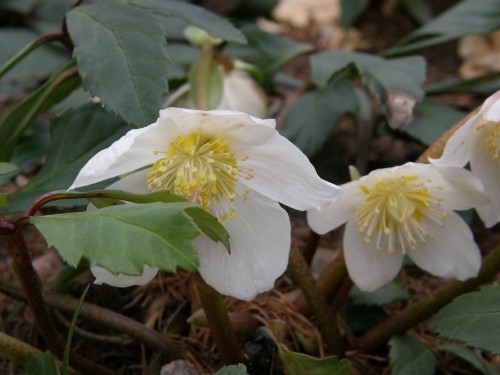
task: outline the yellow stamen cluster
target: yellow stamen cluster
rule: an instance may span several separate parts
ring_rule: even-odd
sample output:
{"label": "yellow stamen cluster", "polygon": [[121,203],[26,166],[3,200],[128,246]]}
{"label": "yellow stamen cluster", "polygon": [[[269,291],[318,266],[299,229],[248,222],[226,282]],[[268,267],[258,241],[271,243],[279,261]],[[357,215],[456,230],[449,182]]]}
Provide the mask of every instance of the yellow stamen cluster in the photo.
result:
{"label": "yellow stamen cluster", "polygon": [[[190,200],[206,210],[214,200],[219,201],[226,197],[231,203],[237,195],[236,182],[242,175],[242,168],[238,166],[238,159],[228,146],[226,141],[222,138],[213,138],[205,136],[200,131],[195,131],[186,136],[180,136],[170,145],[166,155],[155,162],[147,176],[147,186],[150,191],[166,190]],[[234,207],[230,203],[225,205],[224,212],[215,213],[219,220],[223,221],[234,217]],[[245,196],[249,192],[245,191],[239,195]],[[250,172],[244,178],[252,178]]]}
{"label": "yellow stamen cluster", "polygon": [[365,195],[365,201],[356,209],[356,221],[359,226],[359,233],[364,235],[364,243],[370,243],[374,237],[377,250],[387,250],[390,254],[398,250],[405,254],[408,249],[416,250],[420,245],[425,245],[432,234],[426,224],[426,219],[432,220],[439,225],[443,224],[446,214],[440,207],[442,201],[434,197],[428,190],[426,186],[427,181],[421,181],[417,176],[406,175],[381,179],[372,184],[360,185],[360,188]]}
{"label": "yellow stamen cluster", "polygon": [[500,123],[498,122],[496,123],[489,123],[486,131],[488,131],[488,135],[486,139],[487,147],[490,154],[495,161],[500,165]]}

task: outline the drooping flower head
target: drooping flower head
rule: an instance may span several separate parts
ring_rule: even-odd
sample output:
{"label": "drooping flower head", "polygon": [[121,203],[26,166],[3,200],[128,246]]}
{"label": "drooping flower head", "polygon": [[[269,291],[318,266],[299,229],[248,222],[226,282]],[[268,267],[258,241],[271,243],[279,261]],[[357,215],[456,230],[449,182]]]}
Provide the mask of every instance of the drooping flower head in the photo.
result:
{"label": "drooping flower head", "polygon": [[[139,193],[166,190],[191,200],[217,217],[225,226],[230,236],[231,254],[221,245],[200,234],[194,241],[200,258],[199,272],[206,282],[222,293],[243,299],[251,299],[258,293],[272,288],[275,280],[286,268],[290,244],[290,223],[287,213],[279,206],[278,201],[299,210],[325,206],[339,194],[339,188],[320,179],[304,154],[274,129],[275,120],[261,120],[239,112],[223,111],[203,111],[169,108],[162,111],[157,122],[147,127],[131,131],[108,148],[95,155],[82,169],[70,189],[88,185],[122,175],[127,175],[109,187]],[[91,268],[99,281],[120,287],[144,283],[155,276],[157,270],[145,264],[143,276],[114,275],[99,267]]]}
{"label": "drooping flower head", "polygon": [[482,181],[486,192],[492,202],[488,205],[476,207],[478,214],[488,228],[500,221],[500,90],[486,100],[477,114],[472,117],[448,139],[442,155],[439,159],[431,159],[432,164],[442,166],[455,166],[462,167],[469,163],[471,171]]}
{"label": "drooping flower head", "polygon": [[405,253],[421,268],[435,275],[443,277],[452,277],[462,280],[475,276],[479,270],[481,259],[479,251],[468,226],[452,209],[461,210],[489,202],[488,198],[483,194],[481,182],[469,172],[461,168],[453,167],[437,167],[430,165],[409,163],[398,167],[376,170],[358,180],[342,185],[344,192],[340,198],[323,209],[315,209],[308,211],[308,222],[312,229],[322,235],[346,222],[343,244],[345,260],[350,277],[359,288],[366,291],[373,291],[393,279],[401,267]]}

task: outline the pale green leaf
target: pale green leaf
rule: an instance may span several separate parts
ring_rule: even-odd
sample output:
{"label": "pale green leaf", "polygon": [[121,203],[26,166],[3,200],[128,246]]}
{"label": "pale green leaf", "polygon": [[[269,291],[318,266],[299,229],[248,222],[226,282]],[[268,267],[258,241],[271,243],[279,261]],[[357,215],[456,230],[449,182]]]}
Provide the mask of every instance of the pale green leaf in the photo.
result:
{"label": "pale green leaf", "polygon": [[170,203],[157,202],[137,205],[120,205],[82,212],[30,217],[30,222],[34,224],[45,238],[49,246],[54,246],[65,261],[75,268],[83,257],[92,265],[104,267],[114,273],[121,273],[129,275],[141,275],[144,264],[172,272],[178,267],[192,271],[198,268],[198,258],[196,250],[191,242],[201,231],[185,209],[197,207],[187,202]]}
{"label": "pale green leaf", "polygon": [[24,375],[60,375],[59,369],[57,365],[56,359],[52,353],[48,352],[44,352],[37,355],[30,360],[25,366]]}
{"label": "pale green leaf", "polygon": [[464,341],[467,345],[491,351],[496,354],[500,354],[500,284],[494,284],[482,288],[480,291],[465,294],[456,298],[448,305],[441,310],[433,319],[431,323],[430,328],[441,336],[451,339]]}
{"label": "pale green leaf", "polygon": [[103,104],[114,111],[126,121],[139,127],[145,126],[155,121],[160,107],[162,95],[167,91],[168,85],[167,77],[169,60],[166,48],[166,40],[162,28],[155,17],[143,9],[115,3],[101,3],[76,7],[67,14],[68,29],[75,46],[74,53],[85,88],[93,95],[98,96]]}
{"label": "pale green leaf", "polygon": [[392,375],[431,375],[434,373],[436,366],[436,360],[432,351],[425,345],[416,338],[411,336],[395,336],[389,341],[390,349],[389,356],[390,356],[392,367]]}
{"label": "pale green leaf", "polygon": [[129,3],[139,7],[144,7],[152,9],[164,16],[171,17],[177,17],[183,19],[187,24],[199,27],[209,33],[211,36],[221,38],[227,41],[241,43],[246,43],[246,38],[238,29],[227,20],[198,6],[184,2],[168,0],[130,0]]}
{"label": "pale green leaf", "polygon": [[409,294],[402,288],[401,284],[393,281],[376,290],[372,292],[364,292],[355,286],[351,290],[349,294],[350,300],[355,304],[359,305],[378,306],[382,306],[396,300],[406,300],[409,298]]}
{"label": "pale green leaf", "polygon": [[418,29],[400,41],[397,45],[383,53],[385,56],[407,54],[418,50],[436,45],[468,35],[475,34],[486,34],[496,29],[500,28],[500,7],[497,0],[466,0],[458,3],[437,17],[428,22]]}
{"label": "pale green leaf", "polygon": [[287,375],[351,375],[352,364],[349,360],[345,359],[340,360],[334,356],[319,358],[312,357],[305,354],[291,351],[286,348],[283,344],[278,344],[279,356]]}
{"label": "pale green leaf", "polygon": [[441,351],[445,351],[451,353],[460,358],[464,360],[486,375],[500,375],[500,369],[494,368],[491,364],[487,362],[482,358],[477,356],[474,351],[468,348],[461,345],[453,344],[447,344],[445,345],[440,345],[436,348]]}
{"label": "pale green leaf", "polygon": [[299,98],[286,117],[284,135],[292,141],[307,155],[312,155],[320,149],[332,130],[336,125],[341,116],[346,113],[356,113],[358,110],[358,102],[356,94],[352,85],[346,81],[340,81],[320,89],[307,92]]}
{"label": "pale green leaf", "polygon": [[51,126],[51,147],[45,164],[38,174],[25,187],[14,193],[9,198],[11,203],[8,209],[12,212],[24,210],[31,201],[40,195],[54,190],[67,189],[85,163],[100,150],[108,146],[131,128],[121,119],[103,109],[100,105],[90,103],[81,107],[69,110],[54,119]]}

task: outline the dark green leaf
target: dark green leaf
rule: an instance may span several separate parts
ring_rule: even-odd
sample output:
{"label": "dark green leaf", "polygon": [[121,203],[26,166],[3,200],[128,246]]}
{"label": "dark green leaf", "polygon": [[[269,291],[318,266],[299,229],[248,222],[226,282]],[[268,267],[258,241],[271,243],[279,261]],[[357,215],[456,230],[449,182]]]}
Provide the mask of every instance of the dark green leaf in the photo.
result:
{"label": "dark green leaf", "polygon": [[344,314],[346,322],[352,331],[357,333],[365,331],[386,320],[388,316],[382,307],[376,306],[357,305],[348,300],[344,306]]}
{"label": "dark green leaf", "polygon": [[414,337],[410,336],[395,336],[389,341],[390,349],[389,355],[391,359],[392,369],[392,375],[431,375],[434,373],[436,365],[436,360],[432,351],[424,344]]}
{"label": "dark green leaf", "polygon": [[356,113],[358,109],[358,103],[356,94],[352,85],[346,81],[339,81],[321,89],[308,92],[301,96],[289,113],[286,118],[284,135],[294,142],[306,155],[312,155],[320,149],[332,130],[336,125],[341,116],[346,113]]}
{"label": "dark green leaf", "polygon": [[59,102],[80,85],[80,81],[79,76],[75,74],[70,76],[62,82],[56,84],[64,74],[68,74],[68,69],[74,66],[74,60],[61,68],[51,76],[51,78],[25,99],[21,103],[17,104],[4,114],[0,120],[0,160],[7,161],[17,141],[23,134],[34,119],[40,114],[46,111]]}
{"label": "dark green leaf", "polygon": [[359,305],[378,306],[382,306],[396,300],[406,300],[409,298],[409,294],[405,291],[399,283],[395,282],[391,282],[376,290],[372,292],[363,292],[358,288],[354,286],[349,294],[349,297],[353,303]]}
{"label": "dark green leaf", "polygon": [[431,323],[430,328],[444,337],[451,339],[464,341],[467,345],[491,351],[496,354],[500,354],[500,284],[494,284],[482,288],[480,291],[465,294],[456,298],[448,305],[441,310],[434,318]]}
{"label": "dark green leaf", "polygon": [[25,368],[24,375],[60,375],[60,372],[53,354],[49,352],[45,352],[39,354],[34,357],[27,363]]}
{"label": "dark green leaf", "polygon": [[287,375],[351,375],[352,363],[346,359],[339,360],[337,357],[333,356],[325,357],[320,359],[303,354],[304,353],[293,352],[287,349],[283,344],[279,344],[279,356]]}
{"label": "dark green leaf", "polygon": [[[394,47],[384,52],[384,56],[407,54],[418,50],[436,45],[468,35],[475,34],[486,34],[500,27],[500,7],[497,0],[466,0],[460,2],[406,37],[402,40]],[[428,37],[423,40],[422,37]]]}
{"label": "dark green leaf", "polygon": [[369,0],[340,0],[341,14],[341,21],[343,26],[350,26],[362,13],[366,8],[369,3]]}
{"label": "dark green leaf", "polygon": [[429,102],[424,102],[415,104],[413,115],[413,119],[408,125],[404,125],[400,130],[406,132],[416,139],[427,145],[432,144],[436,140],[446,131],[459,120],[466,116],[467,113],[450,106],[444,104]]}
{"label": "dark green leaf", "polygon": [[415,20],[419,23],[423,24],[429,21],[432,17],[432,13],[431,9],[430,4],[427,0],[403,0],[402,5],[408,14]]}
{"label": "dark green leaf", "polygon": [[239,365],[234,365],[226,366],[221,369],[214,374],[216,375],[247,375],[247,369],[245,365],[243,364],[237,364]]}
{"label": "dark green leaf", "polygon": [[446,345],[440,345],[436,348],[441,351],[445,351],[451,353],[460,358],[464,360],[486,375],[500,375],[500,369],[496,369],[490,364],[481,358],[476,355],[472,350],[461,345],[453,344],[448,344]]}
{"label": "dark green leaf", "polygon": [[54,246],[65,261],[72,266],[76,266],[83,257],[92,265],[104,267],[114,273],[121,273],[129,275],[141,275],[144,264],[172,272],[178,267],[192,271],[198,268],[198,258],[196,250],[190,241],[202,232],[186,211],[187,208],[196,208],[189,202],[168,203],[156,202],[137,205],[120,205],[82,212],[44,216],[30,217],[30,222],[34,224],[46,239],[49,246]]}
{"label": "dark green leaf", "polygon": [[221,38],[227,41],[241,43],[245,43],[246,39],[244,35],[226,19],[197,6],[184,2],[168,0],[130,0],[130,3],[139,7],[144,7],[151,8],[165,16],[181,18],[190,25],[196,26],[208,32],[211,36]]}
{"label": "dark green leaf", "polygon": [[475,93],[488,95],[500,89],[500,72],[490,72],[481,76],[469,79],[452,79],[438,82],[427,85],[426,88],[427,95],[436,95],[452,93]]}
{"label": "dark green leaf", "polygon": [[0,176],[6,175],[14,172],[18,170],[19,168],[19,167],[13,164],[5,162],[0,162]]}
{"label": "dark green leaf", "polygon": [[74,52],[85,88],[93,95],[98,96],[103,104],[114,111],[126,121],[139,127],[153,123],[157,117],[162,96],[168,87],[167,76],[169,60],[166,49],[166,41],[162,28],[155,17],[143,9],[115,3],[102,3],[76,7],[67,14],[68,29],[75,46]]}
{"label": "dark green leaf", "polygon": [[264,75],[264,86],[268,87],[271,83],[273,78],[281,69],[285,63],[299,54],[307,51],[310,47],[308,44],[302,43],[286,38],[265,32],[256,26],[248,26],[242,29],[248,40],[248,45],[243,46],[231,44],[225,49],[225,53],[233,57],[245,57],[245,60],[255,65],[261,69]]}
{"label": "dark green leaf", "polygon": [[380,103],[384,103],[386,95],[393,91],[401,91],[407,93],[420,100],[424,97],[423,85],[426,78],[426,64],[424,59],[420,56],[416,56],[394,59],[386,59],[376,56],[363,53],[334,50],[319,53],[311,56],[311,78],[314,84],[319,87],[324,87],[333,79],[338,79],[335,75],[350,67],[350,75],[354,74],[359,76],[364,84],[372,93]]}
{"label": "dark green leaf", "polygon": [[79,108],[69,110],[54,119],[51,128],[51,146],[45,165],[37,175],[32,179],[28,185],[10,196],[11,203],[8,209],[12,212],[25,209],[30,202],[40,195],[54,190],[67,189],[85,163],[100,150],[108,146],[114,141],[123,135],[130,127],[124,121],[103,109],[98,105],[90,103]]}
{"label": "dark green leaf", "polygon": [[[28,55],[4,76],[0,83],[0,92],[16,92],[22,89],[32,89],[38,86],[38,84],[60,66],[70,59],[69,53],[55,45],[46,44],[39,47]],[[0,67],[27,45],[40,36],[40,35],[33,31],[25,28],[2,28],[0,31]]]}

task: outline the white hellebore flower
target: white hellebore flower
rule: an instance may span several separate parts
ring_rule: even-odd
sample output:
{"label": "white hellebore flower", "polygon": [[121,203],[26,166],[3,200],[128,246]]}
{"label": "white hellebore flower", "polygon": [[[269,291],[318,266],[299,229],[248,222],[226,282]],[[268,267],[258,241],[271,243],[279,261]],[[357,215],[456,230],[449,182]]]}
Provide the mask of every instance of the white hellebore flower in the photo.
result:
{"label": "white hellebore flower", "polygon": [[454,167],[437,167],[427,164],[408,163],[402,166],[376,170],[358,180],[342,185],[344,191],[341,197],[324,209],[315,209],[308,211],[308,221],[311,228],[321,235],[346,222],[343,243],[346,266],[352,280],[361,290],[370,291],[377,289],[393,279],[401,268],[404,254],[408,255],[416,265],[434,275],[444,277],[452,277],[463,280],[477,275],[481,261],[480,253],[468,225],[452,209],[461,210],[490,201],[483,193],[481,182],[465,169]]}
{"label": "white hellebore flower", "polygon": [[[263,90],[250,76],[246,71],[238,69],[233,69],[227,73],[223,72],[223,79],[222,95],[218,104],[212,109],[219,110],[229,110],[243,112],[255,117],[264,118],[267,112],[267,97]],[[191,98],[189,94],[190,88],[190,84],[186,83],[168,96],[162,107],[164,108],[172,106],[193,109],[197,109],[196,105]]]}
{"label": "white hellebore flower", "polygon": [[[202,111],[172,108],[161,111],[157,122],[144,128],[129,131],[126,135],[93,157],[82,169],[70,189],[92,184],[123,174],[128,174],[108,188],[141,193],[166,190],[191,200],[217,217],[225,226],[230,236],[231,254],[221,245],[200,234],[194,241],[200,260],[199,272],[207,283],[224,294],[247,300],[273,287],[274,282],[286,269],[290,245],[290,222],[287,214],[278,202],[299,210],[325,206],[339,194],[340,188],[319,178],[306,156],[295,146],[275,130],[275,121],[258,119],[243,113],[227,111]],[[143,276],[139,278],[125,275],[114,275],[99,267],[92,267],[97,282],[118,286],[128,286],[147,282],[155,276],[158,270],[145,264]]]}
{"label": "white hellebore flower", "polygon": [[486,100],[478,113],[471,118],[449,138],[440,158],[429,160],[435,165],[464,167],[469,161],[471,170],[482,182],[486,192],[492,200],[491,204],[484,206],[476,207],[476,211],[487,227],[491,227],[500,221],[500,90]]}

